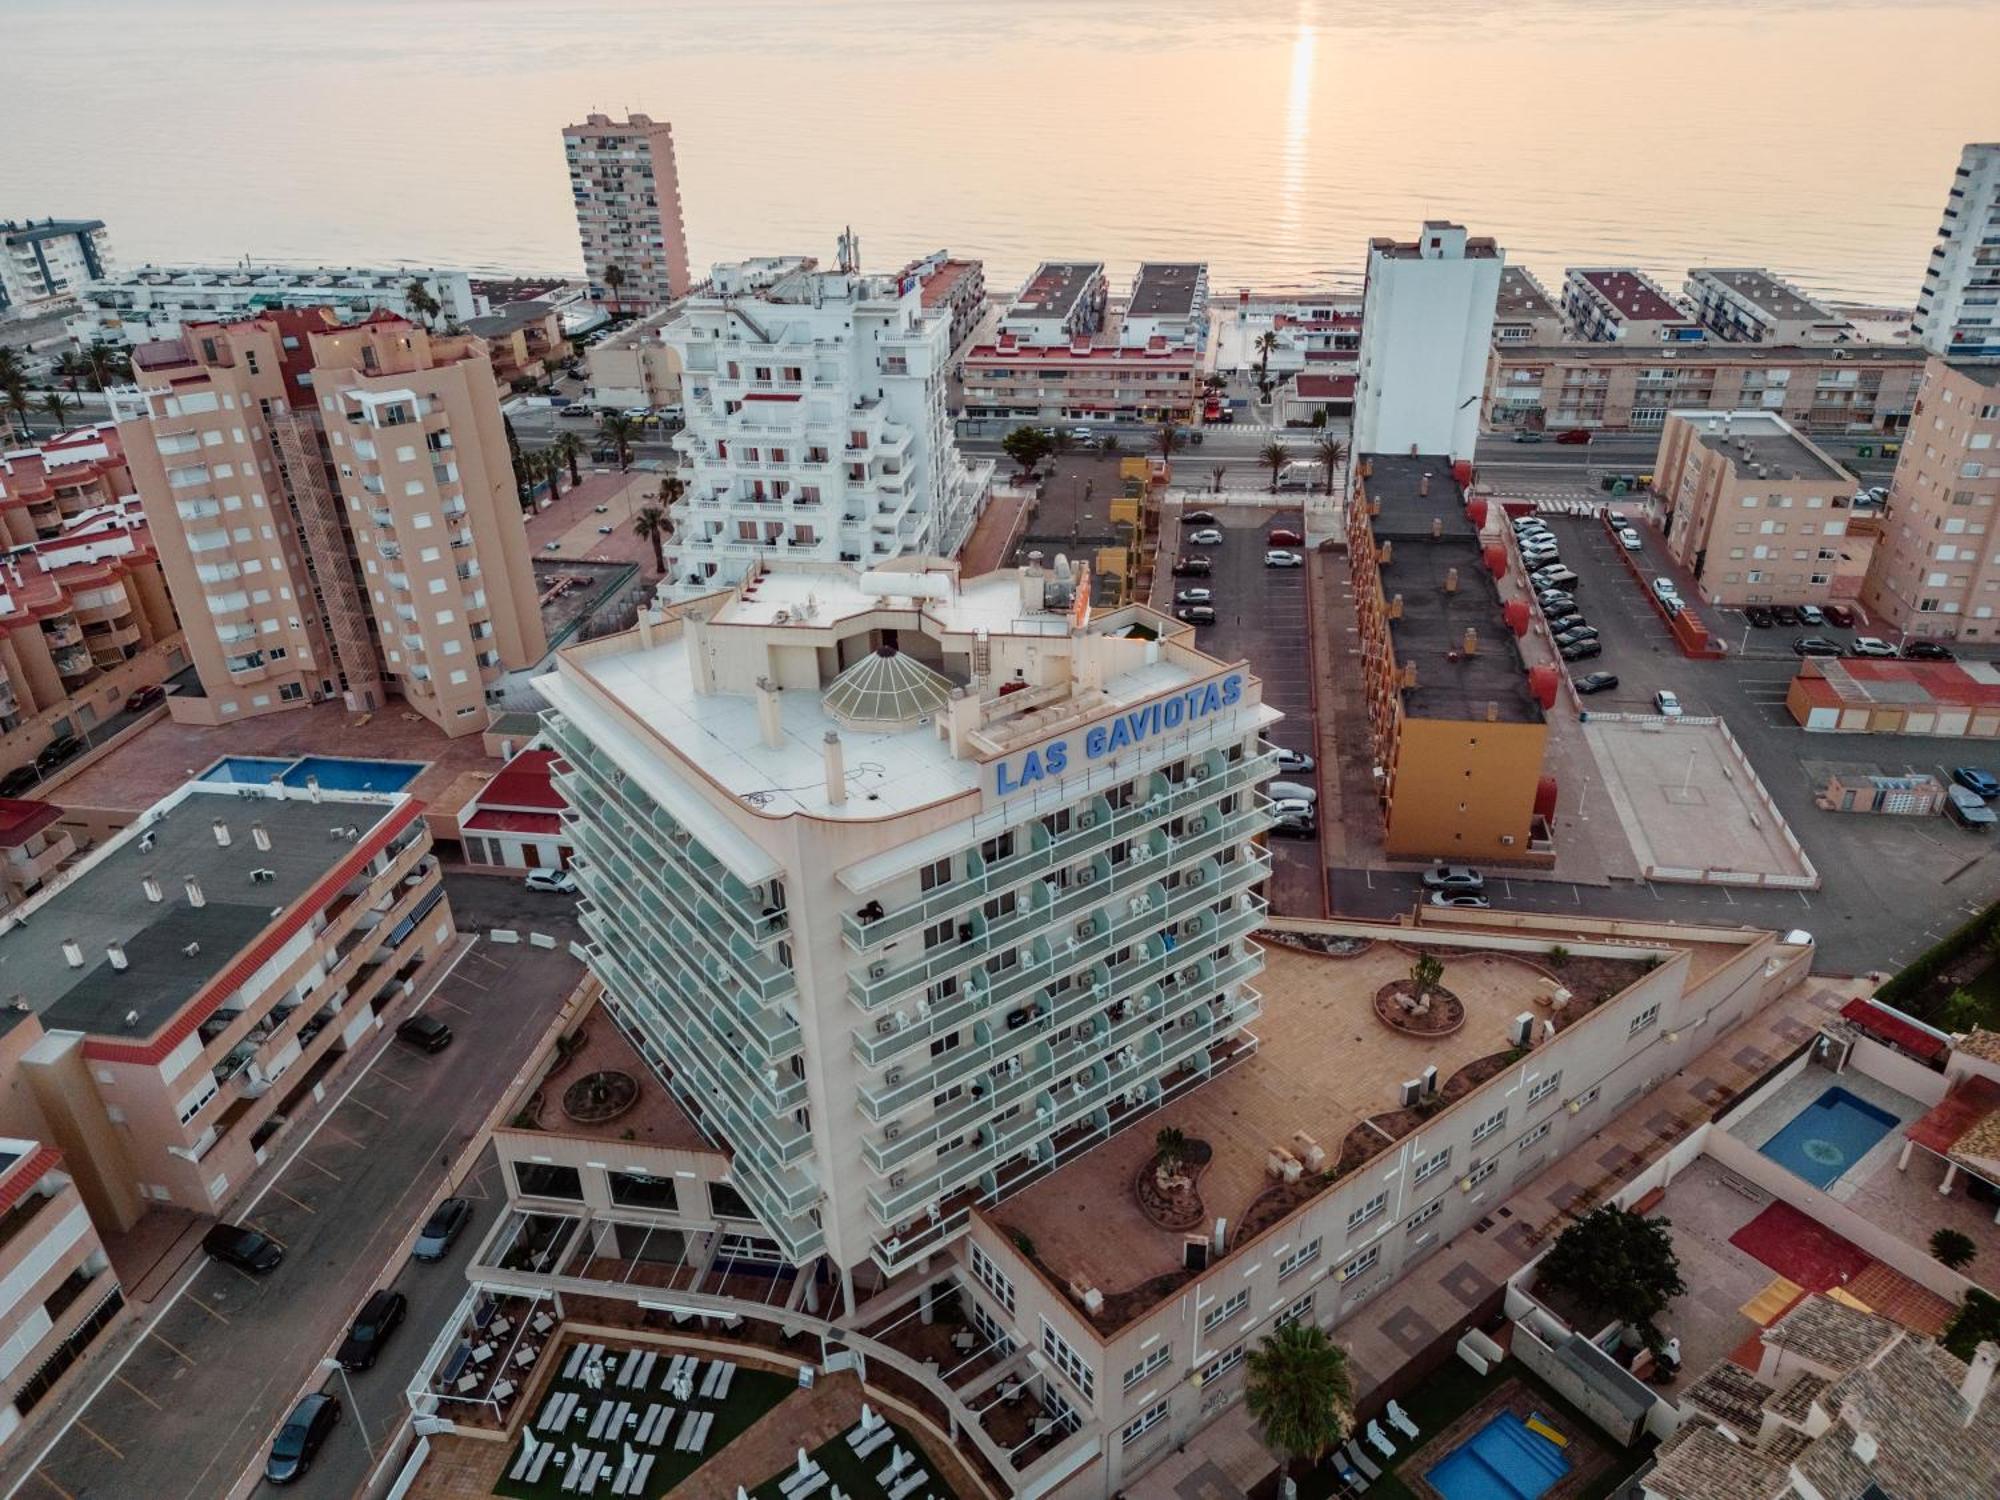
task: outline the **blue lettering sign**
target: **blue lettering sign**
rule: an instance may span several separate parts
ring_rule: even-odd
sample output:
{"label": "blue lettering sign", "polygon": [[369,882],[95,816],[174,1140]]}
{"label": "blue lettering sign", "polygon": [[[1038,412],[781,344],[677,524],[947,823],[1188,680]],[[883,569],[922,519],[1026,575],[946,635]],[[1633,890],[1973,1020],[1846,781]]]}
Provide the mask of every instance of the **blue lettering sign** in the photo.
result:
{"label": "blue lettering sign", "polygon": [[[1165,732],[1191,726],[1199,720],[1239,704],[1243,699],[1244,677],[1240,671],[1171,697],[1156,701],[1089,728],[1081,735],[1081,754],[1085,761],[1099,761]],[[995,763],[995,785],[998,796],[1005,798],[1044,781],[1062,777],[1069,769],[1070,738],[1061,738]]]}

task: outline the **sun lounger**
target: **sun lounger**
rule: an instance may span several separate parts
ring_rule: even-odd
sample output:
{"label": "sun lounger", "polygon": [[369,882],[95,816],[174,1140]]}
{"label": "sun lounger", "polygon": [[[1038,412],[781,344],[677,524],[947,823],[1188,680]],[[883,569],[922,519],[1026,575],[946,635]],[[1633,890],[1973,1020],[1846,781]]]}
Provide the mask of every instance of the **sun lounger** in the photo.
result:
{"label": "sun lounger", "polygon": [[601,1477],[610,1465],[606,1454],[592,1450],[586,1457],[583,1477],[579,1485],[579,1492],[587,1496],[593,1494]]}
{"label": "sun lounger", "polygon": [[807,1470],[792,1469],[780,1483],[780,1490],[787,1500],[800,1500],[801,1496],[810,1493],[812,1488],[816,1488],[814,1480],[825,1481],[825,1471],[814,1462]]}
{"label": "sun lounger", "polygon": [[574,1392],[564,1393],[563,1403],[558,1420],[560,1425],[568,1426],[576,1417],[581,1403],[581,1397]]}
{"label": "sun lounger", "polygon": [[886,1491],[910,1465],[909,1457],[899,1445],[893,1449],[890,1463],[877,1475],[877,1482]]}
{"label": "sun lounger", "polygon": [[712,1412],[700,1413],[695,1431],[691,1451],[700,1452],[704,1450],[716,1415]]}
{"label": "sun lounger", "polygon": [[791,1492],[789,1500],[805,1500],[830,1483],[830,1477],[824,1469],[816,1469],[806,1481]]}
{"label": "sun lounger", "polygon": [[701,1380],[698,1395],[705,1400],[712,1397],[718,1376],[722,1368],[722,1361],[711,1359]]}
{"label": "sun lounger", "polygon": [[582,1484],[589,1454],[574,1454],[565,1472],[561,1490],[566,1493],[576,1492]]}
{"label": "sun lounger", "polygon": [[867,1459],[892,1440],[893,1430],[885,1419],[877,1425],[862,1442],[856,1445],[854,1450],[857,1458]]}
{"label": "sun lounger", "polygon": [[564,1365],[562,1378],[566,1380],[574,1380],[578,1379],[587,1354],[587,1346],[580,1343],[571,1346],[569,1356]]}
{"label": "sun lounger", "polygon": [[1343,1483],[1351,1490],[1358,1493],[1366,1490],[1368,1482],[1340,1450],[1335,1450],[1331,1455],[1331,1460]]}
{"label": "sun lounger", "polygon": [[546,1430],[560,1426],[562,1421],[562,1409],[565,1392],[552,1392],[541,1411],[536,1425]]}
{"label": "sun lounger", "polygon": [[1393,1458],[1397,1451],[1395,1445],[1385,1434],[1377,1421],[1371,1420],[1364,1431],[1369,1443],[1385,1458]]}
{"label": "sun lounger", "polygon": [[526,1482],[531,1485],[540,1483],[544,1472],[557,1446],[553,1441],[543,1443],[538,1450],[533,1463],[526,1476]]}
{"label": "sun lounger", "polygon": [[647,1454],[642,1457],[634,1475],[629,1491],[633,1496],[643,1496],[646,1491],[646,1486],[651,1469],[655,1461],[655,1455]]}
{"label": "sun lounger", "polygon": [[532,1463],[534,1452],[540,1452],[539,1448],[532,1450],[524,1443],[508,1472],[508,1479],[513,1480],[522,1480]]}
{"label": "sun lounger", "polygon": [[888,1491],[888,1500],[906,1500],[911,1493],[925,1483],[928,1477],[926,1472],[921,1465],[913,1464],[902,1479]]}
{"label": "sun lounger", "polygon": [[620,1387],[629,1387],[638,1369],[642,1356],[641,1351],[635,1349],[628,1352],[620,1362],[615,1377],[615,1383]]}
{"label": "sun lounger", "polygon": [[1408,1438],[1415,1439],[1419,1434],[1419,1428],[1407,1412],[1397,1401],[1393,1399],[1388,1403],[1387,1414],[1391,1424]]}
{"label": "sun lounger", "polygon": [[675,1440],[674,1446],[676,1451],[690,1451],[693,1445],[692,1439],[699,1420],[699,1414],[690,1410],[685,1416]]}
{"label": "sun lounger", "polygon": [[650,1383],[652,1375],[658,1356],[656,1351],[647,1351],[644,1355],[635,1381],[642,1389]]}
{"label": "sun lounger", "polygon": [[737,1367],[732,1363],[724,1362],[715,1383],[713,1397],[718,1402],[727,1400],[730,1387]]}
{"label": "sun lounger", "polygon": [[1350,1438],[1341,1451],[1370,1481],[1378,1480],[1383,1472],[1369,1458],[1357,1438]]}

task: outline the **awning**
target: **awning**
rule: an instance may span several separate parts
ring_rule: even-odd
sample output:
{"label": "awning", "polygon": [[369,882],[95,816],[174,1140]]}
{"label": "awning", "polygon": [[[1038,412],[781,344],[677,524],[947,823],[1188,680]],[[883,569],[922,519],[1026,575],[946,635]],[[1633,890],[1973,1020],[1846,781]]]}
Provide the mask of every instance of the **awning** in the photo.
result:
{"label": "awning", "polygon": [[1899,1047],[1928,1062],[1940,1061],[1949,1051],[1948,1043],[1900,1013],[1864,998],[1855,998],[1842,1008],[1841,1016],[1881,1040]]}

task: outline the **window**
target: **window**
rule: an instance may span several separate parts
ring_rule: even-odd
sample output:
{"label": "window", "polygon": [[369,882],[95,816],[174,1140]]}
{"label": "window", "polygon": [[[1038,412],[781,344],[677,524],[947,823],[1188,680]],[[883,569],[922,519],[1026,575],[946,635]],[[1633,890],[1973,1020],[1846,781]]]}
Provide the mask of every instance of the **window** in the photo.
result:
{"label": "window", "polygon": [[1534,1105],[1554,1092],[1559,1086],[1562,1075],[1560,1069],[1558,1071],[1538,1081],[1531,1087],[1528,1097],[1528,1104]]}
{"label": "window", "polygon": [[1406,1221],[1406,1230],[1414,1230],[1436,1217],[1442,1211],[1444,1199],[1439,1198],[1419,1210]]}
{"label": "window", "polygon": [[1599,1098],[1600,1088],[1594,1085],[1571,1102],[1575,1110],[1579,1111],[1593,1103]]}
{"label": "window", "polygon": [[1168,1363],[1172,1356],[1171,1348],[1163,1344],[1126,1372],[1122,1381],[1123,1389],[1128,1392],[1153,1373]]}
{"label": "window", "polygon": [[1129,1444],[1166,1418],[1169,1407],[1169,1400],[1163,1397],[1126,1425],[1122,1433],[1123,1442]]}
{"label": "window", "polygon": [[1238,1343],[1210,1360],[1202,1368],[1199,1373],[1202,1384],[1209,1383],[1242,1363],[1246,1355],[1247,1344]]}
{"label": "window", "polygon": [[923,936],[924,946],[927,951],[940,947],[955,940],[955,922],[948,918],[925,927]]}
{"label": "window", "polygon": [[1342,1282],[1351,1280],[1374,1268],[1380,1262],[1381,1248],[1379,1244],[1371,1247],[1354,1258],[1341,1268],[1338,1279]]}
{"label": "window", "polygon": [[975,1243],[969,1246],[969,1263],[975,1278],[1007,1313],[1015,1311],[1016,1295],[1014,1284],[980,1246]]}
{"label": "window", "polygon": [[1547,1136],[1553,1127],[1553,1120],[1545,1120],[1523,1135],[1518,1143],[1517,1150],[1524,1152]]}
{"label": "window", "polygon": [[1214,1305],[1204,1315],[1201,1327],[1207,1333],[1242,1311],[1248,1304],[1248,1288],[1239,1290],[1223,1301]]}
{"label": "window", "polygon": [[515,1162],[514,1173],[519,1191],[524,1196],[567,1199],[581,1202],[582,1196],[580,1174],[576,1168],[540,1162]]}
{"label": "window", "polygon": [[607,1176],[611,1201],[616,1205],[674,1212],[678,1206],[675,1180],[634,1172],[608,1171]]}
{"label": "window", "polygon": [[1635,1037],[1657,1023],[1661,1006],[1656,1002],[1643,1010],[1633,1018],[1628,1029],[1628,1037]]}
{"label": "window", "polygon": [[1280,1313],[1275,1321],[1275,1326],[1282,1327],[1309,1317],[1312,1311],[1315,1293],[1308,1290]]}
{"label": "window", "polygon": [[1507,1118],[1507,1111],[1504,1107],[1479,1123],[1472,1132],[1471,1141],[1475,1144],[1490,1136],[1504,1126]]}
{"label": "window", "polygon": [[756,1217],[740,1194],[730,1185],[719,1182],[710,1182],[708,1186],[712,1212],[719,1218],[752,1219]]}
{"label": "window", "polygon": [[1056,1332],[1047,1319],[1042,1319],[1042,1351],[1086,1401],[1091,1400],[1094,1394],[1094,1374],[1074,1348]]}
{"label": "window", "polygon": [[1282,1258],[1279,1262],[1277,1270],[1278,1277],[1281,1281],[1320,1257],[1323,1241],[1316,1236],[1313,1240]]}
{"label": "window", "polygon": [[1413,1183],[1421,1183],[1448,1166],[1452,1153],[1452,1148],[1447,1147],[1417,1165],[1413,1175]]}
{"label": "window", "polygon": [[1475,1164],[1467,1174],[1465,1186],[1469,1190],[1483,1182],[1497,1170],[1497,1159]]}
{"label": "window", "polygon": [[1347,1222],[1347,1230],[1350,1234],[1381,1214],[1386,1207],[1387,1194],[1385,1190],[1375,1195],[1350,1213]]}
{"label": "window", "polygon": [[951,879],[951,861],[949,856],[925,866],[920,873],[920,889],[926,893],[949,883]]}

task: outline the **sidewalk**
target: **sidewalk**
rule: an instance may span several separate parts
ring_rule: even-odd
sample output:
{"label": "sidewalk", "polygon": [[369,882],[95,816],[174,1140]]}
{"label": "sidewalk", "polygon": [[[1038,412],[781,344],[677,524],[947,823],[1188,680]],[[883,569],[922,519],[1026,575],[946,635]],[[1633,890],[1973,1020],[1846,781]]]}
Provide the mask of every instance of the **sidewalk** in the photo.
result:
{"label": "sidewalk", "polygon": [[1358,621],[1346,555],[1315,550],[1308,554],[1308,578],[1315,635],[1313,656],[1323,794],[1337,802],[1337,816],[1320,818],[1322,864],[1332,868],[1383,868],[1382,817],[1374,789],[1372,737],[1369,730]]}

